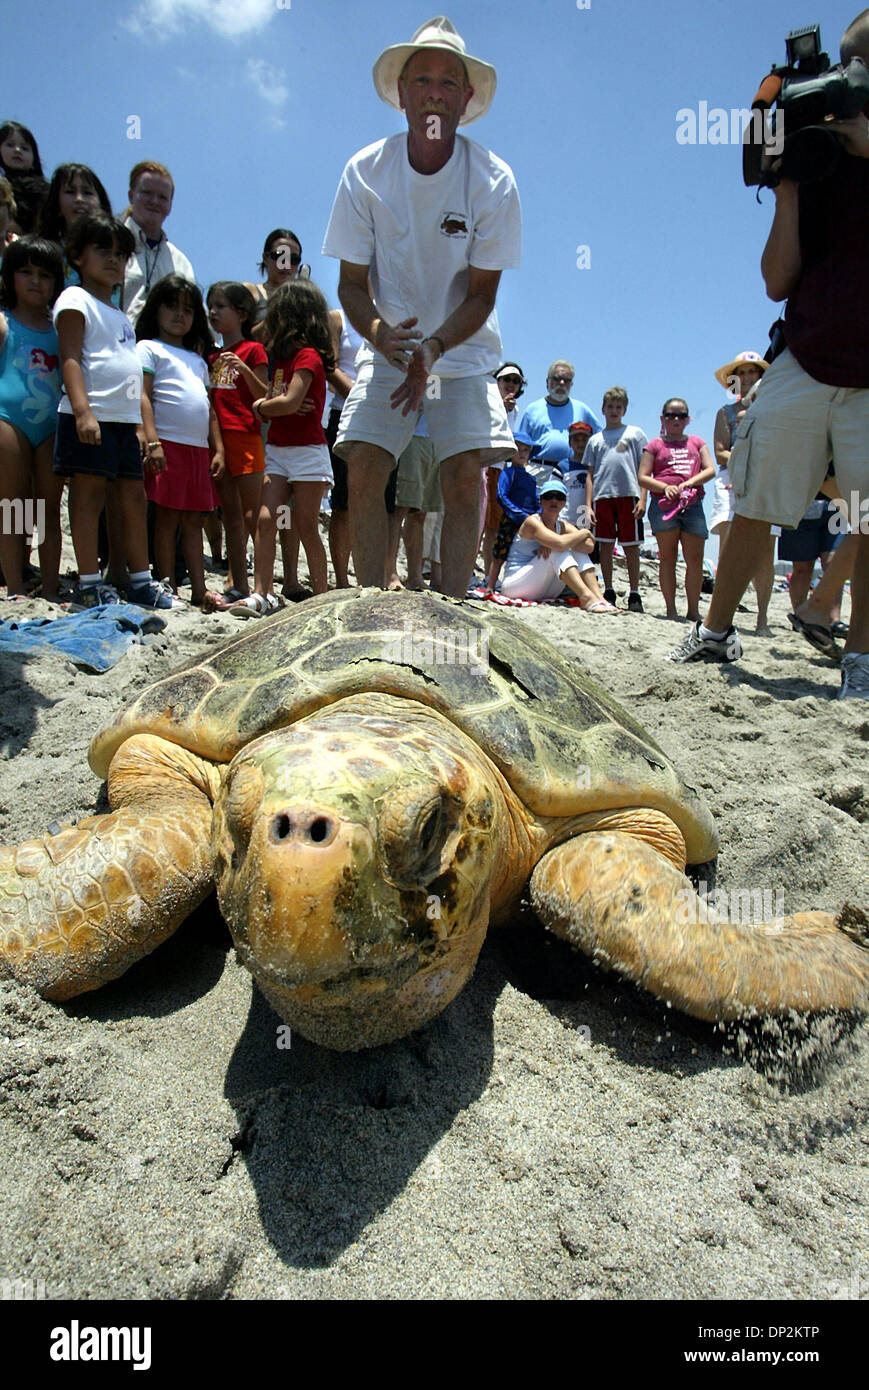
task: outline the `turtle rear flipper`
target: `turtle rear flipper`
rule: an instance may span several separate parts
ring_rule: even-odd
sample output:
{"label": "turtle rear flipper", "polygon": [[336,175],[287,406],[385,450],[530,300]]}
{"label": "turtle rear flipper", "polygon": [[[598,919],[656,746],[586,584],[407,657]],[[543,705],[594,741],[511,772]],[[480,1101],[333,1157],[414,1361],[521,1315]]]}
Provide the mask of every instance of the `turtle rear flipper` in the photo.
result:
{"label": "turtle rear flipper", "polygon": [[622,832],[589,832],[550,850],[537,865],[530,880],[533,907],[546,926],[595,959],[687,1013],[709,1021],[730,1020],[753,1014],[809,1013],[828,1010],[866,1010],[869,1005],[869,952],[842,932],[831,915],[819,912],[799,914],[759,925],[717,920],[681,873],[645,842]]}
{"label": "turtle rear flipper", "polygon": [[128,740],[114,757],[109,775],[110,814],[90,817],[51,836],[0,849],[0,974],[33,986],[42,996],[60,1001],[98,987],[121,974],[164,941],[213,889],[213,859],[210,843],[212,808],[209,791],[217,771],[185,750],[147,734]]}

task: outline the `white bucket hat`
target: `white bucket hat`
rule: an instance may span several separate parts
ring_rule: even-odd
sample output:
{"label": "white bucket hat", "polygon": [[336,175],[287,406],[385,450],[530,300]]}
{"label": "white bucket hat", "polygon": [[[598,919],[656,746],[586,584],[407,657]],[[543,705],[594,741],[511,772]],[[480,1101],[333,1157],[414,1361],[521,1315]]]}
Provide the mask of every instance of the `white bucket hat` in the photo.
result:
{"label": "white bucket hat", "polygon": [[446,51],[461,59],[465,66],[473,94],[459,124],[465,125],[481,117],[488,111],[494,96],[497,78],[494,67],[467,54],[464,42],[447,16],[439,15],[427,22],[415,32],[410,42],[391,46],[384,50],[374,65],[373,72],[374,85],[379,96],[396,110],[401,110],[398,89],[398,79],[407,61],[414,53],[433,48]]}

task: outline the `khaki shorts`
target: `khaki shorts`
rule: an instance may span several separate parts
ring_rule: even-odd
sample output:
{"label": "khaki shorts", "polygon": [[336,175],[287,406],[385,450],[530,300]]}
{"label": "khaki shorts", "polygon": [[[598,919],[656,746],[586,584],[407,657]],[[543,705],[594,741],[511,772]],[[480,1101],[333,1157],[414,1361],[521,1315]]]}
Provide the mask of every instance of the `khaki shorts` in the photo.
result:
{"label": "khaki shorts", "polygon": [[440,483],[440,469],[432,440],[422,436],[414,436],[399,459],[395,501],[397,507],[408,507],[416,511],[431,512],[441,511],[443,504]]}
{"label": "khaki shorts", "polygon": [[832,458],[841,492],[847,499],[855,492],[861,502],[869,495],[869,388],[839,388],[818,382],[802,369],[788,349],[767,369],[755,400],[739,426],[727,469],[733,489],[735,515],[796,528],[823,482]]}
{"label": "khaki shorts", "polygon": [[343,407],[334,452],[338,457],[347,458],[347,445],[357,442],[375,444],[396,459],[404,452],[423,413],[438,463],[464,452],[478,450],[482,451],[481,463],[487,464],[494,459],[514,459],[516,448],[498,387],[490,375],[450,379],[437,377],[436,372],[430,378],[421,409],[402,415],[402,408],[392,409],[389,397],[404,380],[404,374],[393,368],[379,355],[363,364]]}

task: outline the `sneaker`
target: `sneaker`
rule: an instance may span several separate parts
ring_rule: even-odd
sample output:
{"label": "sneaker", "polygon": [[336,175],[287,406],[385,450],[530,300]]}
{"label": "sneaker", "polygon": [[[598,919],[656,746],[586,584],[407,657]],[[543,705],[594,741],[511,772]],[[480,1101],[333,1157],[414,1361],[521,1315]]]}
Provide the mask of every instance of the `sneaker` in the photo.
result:
{"label": "sneaker", "polygon": [[667,660],[682,663],[698,659],[730,662],[738,660],[742,653],[741,643],[736,628],[731,625],[722,639],[702,638],[699,631],[701,623],[695,622],[681,644],[667,655]]}
{"label": "sneaker", "polygon": [[846,653],[842,656],[841,665],[841,687],[837,695],[837,699],[869,699],[869,654]]}
{"label": "sneaker", "polygon": [[644,611],[642,600],[640,594],[633,590],[629,595],[628,600],[628,612],[643,613]]}
{"label": "sneaker", "polygon": [[140,607],[163,610],[172,608],[180,605],[168,580],[158,581],[151,580],[136,586],[131,585],[128,590],[127,598],[130,603]]}
{"label": "sneaker", "polygon": [[617,598],[615,590],[611,588],[604,589],[603,597],[606,602],[616,606]]}
{"label": "sneaker", "polygon": [[118,604],[122,601],[117,591],[113,586],[101,582],[94,585],[83,586],[78,584],[73,593],[69,606],[70,611],[79,611],[93,608],[104,605]]}

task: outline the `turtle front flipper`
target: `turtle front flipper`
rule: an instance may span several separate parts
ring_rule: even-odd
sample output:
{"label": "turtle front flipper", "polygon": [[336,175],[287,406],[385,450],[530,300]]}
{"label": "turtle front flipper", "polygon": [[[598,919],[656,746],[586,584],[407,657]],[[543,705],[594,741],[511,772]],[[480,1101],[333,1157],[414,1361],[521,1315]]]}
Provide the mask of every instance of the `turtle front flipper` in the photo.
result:
{"label": "turtle front flipper", "polygon": [[112,761],[107,782],[112,813],[88,818],[51,836],[0,849],[0,974],[31,985],[49,999],[64,1000],[113,980],[167,938],[213,888],[213,857],[210,845],[213,795],[220,778],[216,768],[183,749],[151,735],[139,735],[124,742]]}
{"label": "turtle front flipper", "polygon": [[649,845],[629,834],[588,832],[551,850],[540,860],[530,880],[534,910],[547,927],[596,960],[618,972],[684,1012],[709,1021],[736,1019],[750,1013],[779,1014],[789,1011],[864,1010],[869,1006],[869,952],[839,930],[833,917],[825,913],[804,913],[757,925],[710,919],[723,914],[710,910],[683,875]]}

